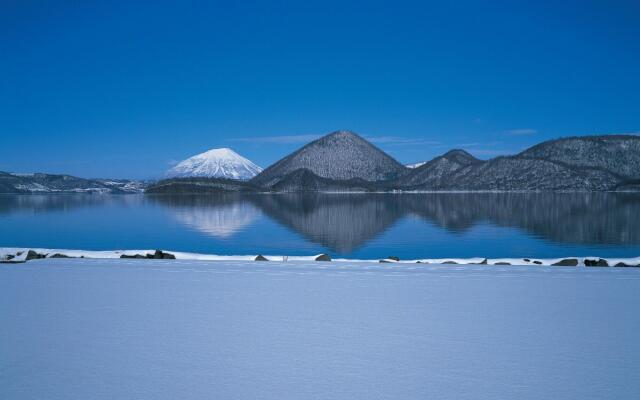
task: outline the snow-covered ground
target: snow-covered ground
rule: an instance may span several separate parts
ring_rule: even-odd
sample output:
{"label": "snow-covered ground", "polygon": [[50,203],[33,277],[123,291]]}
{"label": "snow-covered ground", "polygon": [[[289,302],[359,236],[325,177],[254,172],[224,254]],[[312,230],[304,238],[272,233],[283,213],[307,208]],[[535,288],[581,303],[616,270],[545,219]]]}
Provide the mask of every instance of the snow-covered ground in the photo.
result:
{"label": "snow-covered ground", "polygon": [[289,261],[285,262],[97,259],[42,259],[20,264],[0,264],[0,399],[484,399],[640,399],[640,315],[635,306],[640,303],[640,268],[571,268],[536,266],[451,265]]}
{"label": "snow-covered ground", "polygon": [[[179,260],[220,261],[252,261],[259,257],[263,257],[269,261],[313,261],[323,254],[303,256],[275,255],[223,255],[180,252],[169,250],[108,250],[100,251],[38,248],[0,248],[0,262],[21,262],[29,260],[29,253],[40,258],[85,258],[100,259],[129,258],[135,256],[153,258],[155,253],[159,252]],[[622,258],[603,258],[595,256],[585,257],[537,258],[484,258],[480,257],[466,258],[448,258],[430,259],[426,258],[405,260],[390,258],[378,260],[372,259],[349,259],[339,258],[332,261],[359,263],[379,262],[405,264],[422,263],[426,264],[493,265],[554,266],[592,266],[605,267],[609,266],[626,267],[640,267],[640,257]]]}

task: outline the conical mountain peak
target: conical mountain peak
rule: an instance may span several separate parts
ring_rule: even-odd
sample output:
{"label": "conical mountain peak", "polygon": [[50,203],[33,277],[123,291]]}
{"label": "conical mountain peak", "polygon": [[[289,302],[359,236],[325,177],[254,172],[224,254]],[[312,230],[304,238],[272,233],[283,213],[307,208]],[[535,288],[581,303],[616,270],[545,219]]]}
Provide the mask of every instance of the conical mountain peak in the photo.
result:
{"label": "conical mountain peak", "polygon": [[444,154],[442,157],[452,160],[460,164],[464,165],[473,164],[481,161],[466,151],[461,149],[453,149]]}
{"label": "conical mountain peak", "polygon": [[358,178],[369,181],[381,181],[395,178],[405,172],[405,167],[362,137],[351,131],[341,130],[326,135],[306,145],[295,152],[277,162],[255,178],[254,183],[265,186],[271,186],[293,171],[300,169],[307,169],[319,177],[337,180],[345,180]]}

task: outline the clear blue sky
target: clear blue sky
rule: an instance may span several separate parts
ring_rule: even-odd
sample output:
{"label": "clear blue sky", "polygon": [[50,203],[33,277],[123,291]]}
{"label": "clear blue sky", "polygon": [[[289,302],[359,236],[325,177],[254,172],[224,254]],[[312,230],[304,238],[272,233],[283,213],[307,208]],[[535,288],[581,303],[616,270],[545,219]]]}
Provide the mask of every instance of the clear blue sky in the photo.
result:
{"label": "clear blue sky", "polygon": [[282,1],[250,2],[111,2],[57,1],[45,2],[12,0],[0,2],[0,170],[20,172],[44,171],[90,177],[151,177],[160,175],[171,163],[214,147],[230,147],[265,167],[316,136],[340,129],[351,129],[368,138],[403,163],[429,159],[452,148],[463,148],[482,158],[516,152],[540,141],[561,136],[640,131],[640,1],[516,2],[380,2]]}

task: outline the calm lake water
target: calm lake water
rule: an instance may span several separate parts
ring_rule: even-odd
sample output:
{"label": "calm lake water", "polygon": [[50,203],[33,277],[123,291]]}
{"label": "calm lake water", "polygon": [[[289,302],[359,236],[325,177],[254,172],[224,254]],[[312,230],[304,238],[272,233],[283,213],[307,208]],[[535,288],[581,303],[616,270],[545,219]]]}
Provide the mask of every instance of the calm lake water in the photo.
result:
{"label": "calm lake water", "polygon": [[640,255],[640,194],[620,193],[449,193],[445,194],[277,194],[176,196],[126,195],[0,195],[0,247],[35,247],[98,250],[105,249],[161,249],[220,254],[276,254],[305,255],[325,252],[333,256],[355,258],[377,258],[395,255],[403,258],[480,257],[545,257],[580,256],[627,257]]}

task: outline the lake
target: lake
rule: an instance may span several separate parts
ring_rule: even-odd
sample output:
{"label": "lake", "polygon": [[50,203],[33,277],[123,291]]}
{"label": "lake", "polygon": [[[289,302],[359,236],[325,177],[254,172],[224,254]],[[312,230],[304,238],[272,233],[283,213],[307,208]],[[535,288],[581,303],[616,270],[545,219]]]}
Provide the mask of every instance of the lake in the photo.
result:
{"label": "lake", "polygon": [[98,250],[117,249],[160,249],[218,254],[273,254],[308,255],[324,252],[336,257],[373,259],[393,255],[404,259],[452,257],[535,257],[546,258],[572,256],[630,257],[640,255],[640,193],[434,193],[428,194],[234,194],[188,196],[138,195],[0,195],[0,247],[32,247]]}

